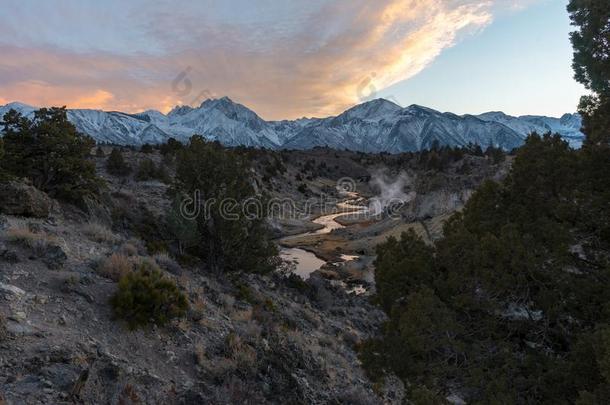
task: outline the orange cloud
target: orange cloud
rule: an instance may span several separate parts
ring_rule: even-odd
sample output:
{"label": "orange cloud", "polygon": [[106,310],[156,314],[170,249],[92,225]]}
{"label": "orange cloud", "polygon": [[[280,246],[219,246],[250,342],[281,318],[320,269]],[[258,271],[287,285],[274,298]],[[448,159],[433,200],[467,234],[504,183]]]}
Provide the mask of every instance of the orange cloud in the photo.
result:
{"label": "orange cloud", "polygon": [[2,99],[37,105],[67,105],[71,107],[108,109],[134,112],[149,109],[167,111],[177,104],[197,105],[210,96],[228,96],[252,108],[267,120],[335,114],[397,82],[411,78],[427,66],[445,49],[455,44],[461,35],[481,29],[491,22],[492,14],[499,1],[479,0],[387,0],[381,1],[353,0],[349,2],[329,2],[300,16],[296,27],[288,29],[253,24],[219,23],[189,10],[157,7],[148,15],[138,15],[143,26],[154,27],[147,34],[165,51],[152,54],[134,51],[130,54],[93,51],[85,53],[43,46],[24,48],[0,45],[0,73],[0,92]]}
{"label": "orange cloud", "polygon": [[68,107],[73,108],[89,109],[102,108],[109,105],[114,98],[113,94],[107,91],[99,89],[92,94],[83,96],[78,99],[74,102],[68,103]]}

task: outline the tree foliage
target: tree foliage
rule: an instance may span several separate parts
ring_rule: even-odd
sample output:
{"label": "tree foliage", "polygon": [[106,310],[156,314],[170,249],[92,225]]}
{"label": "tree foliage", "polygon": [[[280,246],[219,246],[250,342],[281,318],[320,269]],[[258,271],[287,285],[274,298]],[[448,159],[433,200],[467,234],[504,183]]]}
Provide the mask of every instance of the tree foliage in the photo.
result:
{"label": "tree foliage", "polygon": [[[571,150],[558,136],[532,135],[518,152],[509,175],[502,183],[487,182],[473,195],[462,212],[454,215],[445,225],[443,238],[429,247],[413,232],[403,234],[400,239],[391,238],[377,248],[376,271],[377,300],[390,317],[382,339],[367,343],[362,354],[363,362],[373,374],[388,368],[416,386],[420,392],[448,392],[457,386],[469,403],[555,403],[585,401],[607,402],[610,385],[607,377],[610,309],[610,265],[608,260],[609,242],[599,237],[607,223],[587,220],[590,207],[610,200],[590,185],[587,152]],[[610,172],[601,175],[608,179]]]}
{"label": "tree foliage", "polygon": [[126,162],[120,149],[116,148],[113,148],[106,162],[106,168],[109,174],[119,177],[126,177],[131,173],[132,169],[130,165]]}
{"label": "tree foliage", "polygon": [[606,0],[571,0],[568,9],[573,23],[579,30],[573,33],[575,77],[594,93],[581,99],[580,109],[587,138],[582,150],[572,150],[557,136],[530,136],[517,153],[509,176],[501,183],[486,182],[471,198],[462,212],[454,215],[445,225],[443,238],[429,248],[414,234],[403,234],[400,240],[391,239],[378,247],[376,265],[377,299],[390,317],[381,339],[368,341],[362,348],[362,360],[373,376],[389,369],[411,383],[411,400],[438,402],[450,392],[458,391],[469,403],[561,403],[598,404],[610,402],[610,65],[610,3]]}
{"label": "tree foliage", "polygon": [[181,255],[183,255],[190,249],[198,246],[202,242],[200,234],[199,234],[196,220],[184,215],[181,209],[181,203],[186,200],[186,196],[182,195],[175,198],[169,211],[167,217],[168,228],[174,239],[178,244],[178,250]]}
{"label": "tree foliage", "polygon": [[571,36],[574,53],[573,67],[575,72],[575,78],[589,89],[598,94],[610,94],[610,4],[605,0],[571,0],[568,6],[568,10],[572,24],[578,28]]}
{"label": "tree foliage", "polygon": [[162,163],[157,164],[156,165],[152,159],[147,158],[142,160],[139,164],[136,172],[135,177],[138,181],[142,181],[157,180],[164,182],[169,183],[170,179],[166,169]]}
{"label": "tree foliage", "polygon": [[571,0],[568,7],[572,24],[578,28],[571,36],[574,52],[573,65],[576,80],[592,91],[594,94],[582,97],[579,110],[583,117],[583,121],[589,144],[603,144],[608,145],[610,141],[610,2],[603,0]]}
{"label": "tree foliage", "polygon": [[88,158],[95,143],[91,138],[80,133],[76,129],[68,120],[65,108],[44,108],[34,112],[34,118],[30,120],[14,110],[5,113],[2,124],[4,132],[4,156],[1,162],[2,169],[15,177],[25,177],[31,180],[34,186],[54,197],[76,202],[88,195],[95,194],[101,183],[95,174],[95,166]]}
{"label": "tree foliage", "polygon": [[265,272],[274,268],[277,248],[269,238],[266,222],[266,206],[261,196],[256,193],[249,168],[244,159],[234,151],[224,148],[218,143],[208,142],[199,136],[193,136],[189,143],[177,156],[177,170],[176,177],[178,190],[193,200],[191,208],[196,210],[197,229],[201,239],[197,252],[214,271],[236,271]]}

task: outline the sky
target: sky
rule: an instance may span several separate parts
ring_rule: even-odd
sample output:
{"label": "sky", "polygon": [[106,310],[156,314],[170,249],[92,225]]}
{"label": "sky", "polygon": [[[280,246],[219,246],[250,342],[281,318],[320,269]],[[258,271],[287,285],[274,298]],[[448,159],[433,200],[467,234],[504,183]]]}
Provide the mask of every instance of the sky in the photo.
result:
{"label": "sky", "polygon": [[313,0],[226,0],[222,1],[116,0],[97,1],[91,0],[0,0],[0,104],[17,101],[36,106],[66,105],[70,108],[87,108],[133,112],[155,109],[166,112],[177,105],[198,105],[206,99],[227,96],[251,108],[265,119],[291,119],[304,116],[332,116],[358,103],[382,96],[404,106],[414,104],[457,113],[476,113],[501,110],[512,115],[539,114],[556,116],[573,111],[585,89],[573,80],[569,34],[571,29],[565,8],[567,0]]}

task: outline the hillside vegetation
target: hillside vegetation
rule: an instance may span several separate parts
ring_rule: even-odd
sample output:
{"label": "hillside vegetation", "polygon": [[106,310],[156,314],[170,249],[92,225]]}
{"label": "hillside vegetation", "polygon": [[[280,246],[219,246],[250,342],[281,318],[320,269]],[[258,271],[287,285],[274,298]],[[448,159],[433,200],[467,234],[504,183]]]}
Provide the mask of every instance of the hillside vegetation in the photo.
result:
{"label": "hillside vegetation", "polygon": [[412,386],[408,396],[415,403],[441,403],[456,397],[471,403],[557,403],[600,404],[610,401],[610,133],[609,117],[610,73],[607,29],[610,7],[607,2],[573,0],[569,7],[574,24],[581,29],[573,35],[576,77],[595,93],[582,99],[581,107],[587,138],[583,149],[573,150],[557,136],[532,134],[517,152],[509,176],[501,182],[487,182],[473,195],[462,212],[454,214],[444,227],[444,237],[431,246],[411,232],[377,246],[376,275],[377,301],[389,317],[381,338],[367,341],[360,355],[373,379],[391,371]]}

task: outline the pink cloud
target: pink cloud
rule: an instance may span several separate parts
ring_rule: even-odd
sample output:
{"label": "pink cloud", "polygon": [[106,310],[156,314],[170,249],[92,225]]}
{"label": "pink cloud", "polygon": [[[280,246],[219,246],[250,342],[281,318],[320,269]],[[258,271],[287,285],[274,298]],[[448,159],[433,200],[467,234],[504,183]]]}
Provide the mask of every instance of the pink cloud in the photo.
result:
{"label": "pink cloud", "polygon": [[348,2],[324,3],[321,7],[301,16],[300,26],[270,28],[256,25],[220,23],[183,9],[175,10],[175,18],[167,18],[170,5],[157,7],[141,21],[155,28],[147,33],[165,51],[161,53],[134,52],[130,54],[95,51],[86,53],[46,46],[22,48],[0,44],[0,98],[6,100],[16,100],[35,105],[67,105],[71,107],[110,109],[134,112],[149,109],[169,110],[176,104],[198,104],[211,95],[228,96],[251,107],[265,118],[277,119],[334,114],[358,102],[373,89],[380,90],[399,81],[409,79],[421,71],[445,49],[455,44],[461,35],[484,28],[492,19],[493,2],[484,0],[391,0],[376,2],[355,0]]}

